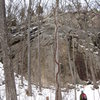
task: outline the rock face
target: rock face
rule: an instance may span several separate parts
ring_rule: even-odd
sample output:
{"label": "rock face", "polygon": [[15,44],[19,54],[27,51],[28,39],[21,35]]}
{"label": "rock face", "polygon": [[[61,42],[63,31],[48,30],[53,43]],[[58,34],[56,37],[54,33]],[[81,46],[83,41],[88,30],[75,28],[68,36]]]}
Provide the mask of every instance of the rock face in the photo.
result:
{"label": "rock face", "polygon": [[[55,70],[54,53],[54,40],[50,37],[49,36],[42,39],[41,37],[40,48],[40,59],[41,75],[42,83],[44,86],[53,85],[55,84]],[[59,39],[59,61],[61,64],[61,75],[62,85],[67,83],[71,81],[71,77],[68,65],[68,61],[67,61],[68,59],[66,45],[66,41],[62,39]],[[31,42],[31,65],[32,77],[31,77],[33,82],[36,83],[38,83],[38,72],[39,74],[38,69],[38,54],[37,39],[36,39],[32,41]],[[12,47],[14,51],[18,51],[18,50],[20,51],[20,52],[15,53],[15,57],[13,58],[13,62],[15,70],[16,72],[17,70],[19,74],[21,74],[20,70],[22,66],[21,65],[21,54],[22,56],[21,52],[22,49],[21,49],[19,50],[19,48],[18,44],[17,44],[13,46],[15,47],[14,48]],[[23,67],[24,71],[24,75],[27,79],[27,46],[25,51],[24,49],[24,65]],[[19,43],[20,45],[23,43]]]}
{"label": "rock face", "polygon": [[[41,73],[42,85],[44,86],[55,85],[55,69],[54,52],[54,40],[52,36],[44,34],[44,37],[41,33],[40,38],[40,61]],[[92,80],[90,68],[90,63],[89,58],[88,51],[85,50],[88,49],[84,46],[84,42],[83,45],[80,45],[81,41],[78,45],[77,43],[78,47],[76,48],[75,49],[75,65],[76,71],[78,75],[77,79],[77,83],[80,83],[80,80],[86,80],[90,79]],[[60,74],[61,78],[61,85],[65,87],[68,82],[71,83],[72,81],[71,73],[70,71],[68,57],[68,53],[67,48],[69,47],[66,42],[66,37],[63,38],[63,36],[59,36],[59,61],[61,64],[61,70]],[[21,74],[21,67],[23,67],[23,71],[23,73],[27,80],[27,48],[26,41],[22,41],[16,44],[11,47],[14,57],[12,59],[14,68],[17,73]],[[36,38],[31,41],[31,70],[32,74],[31,78],[33,83],[36,84],[37,84],[39,80],[38,73],[39,73],[38,68],[38,39]],[[99,63],[95,63],[98,62],[99,62],[99,56],[94,53],[93,52],[94,56],[92,59],[94,61],[93,64],[92,64],[95,71],[96,78],[97,80],[100,79],[99,73],[100,71],[99,67]],[[23,62],[23,66],[22,65],[22,54],[24,54]],[[23,42],[25,43],[24,50],[23,49]],[[72,57],[72,51],[71,53],[71,59]],[[73,51],[72,48],[69,50]],[[86,57],[87,55],[87,59]],[[88,76],[87,74],[88,72]],[[22,53],[23,52],[25,53]],[[87,67],[89,68],[86,68]]]}
{"label": "rock face", "polygon": [[[99,75],[100,69],[100,63],[99,65],[100,59],[97,53],[98,49],[96,49],[90,40],[89,44],[87,43],[88,37],[88,33],[83,30],[75,29],[78,25],[77,20],[76,21],[74,17],[74,22],[71,23],[71,26],[70,25],[68,26],[67,24],[69,23],[64,23],[64,20],[61,21],[62,26],[61,24],[59,27],[59,58],[60,68],[61,86],[66,86],[67,82],[72,83],[71,71],[70,70],[68,56],[68,47],[70,49],[71,63],[73,60],[73,50],[72,45],[73,41],[72,36],[73,35],[76,37],[78,37],[78,41],[75,42],[75,47],[74,45],[75,51],[74,49],[75,57],[75,67],[77,75],[77,77],[76,82],[79,83],[81,79],[82,80],[86,80],[90,79],[92,80],[91,74],[90,67],[89,51],[91,52],[92,56],[92,65],[95,72],[95,75],[97,80],[100,79],[100,73]],[[54,34],[54,19],[52,22],[51,18],[47,20],[43,23],[43,24],[39,34],[40,38],[40,61],[41,73],[42,85],[45,86],[55,85],[55,69],[54,50],[54,43],[55,41],[53,36]],[[9,44],[11,47],[12,54],[10,55],[11,57],[15,72],[16,72],[19,74],[23,74],[27,80],[27,42],[26,38],[27,34],[23,34],[25,33],[25,29],[24,31],[23,30],[25,27],[22,28],[22,33],[14,33],[10,39],[9,40]],[[32,26],[30,30],[31,40],[30,38],[31,44],[31,78],[33,83],[36,84],[38,83],[39,79],[38,73],[39,75],[38,66],[38,37],[37,32],[38,34],[38,29],[37,25],[30,25]],[[67,35],[70,34],[71,36],[70,46],[66,43]],[[90,45],[90,49],[89,50],[88,45]],[[64,15],[62,18],[59,19],[63,19]],[[74,28],[70,28],[72,26]],[[72,15],[71,19],[73,17]],[[68,15],[70,18],[69,14]],[[74,24],[75,21],[75,26]]]}

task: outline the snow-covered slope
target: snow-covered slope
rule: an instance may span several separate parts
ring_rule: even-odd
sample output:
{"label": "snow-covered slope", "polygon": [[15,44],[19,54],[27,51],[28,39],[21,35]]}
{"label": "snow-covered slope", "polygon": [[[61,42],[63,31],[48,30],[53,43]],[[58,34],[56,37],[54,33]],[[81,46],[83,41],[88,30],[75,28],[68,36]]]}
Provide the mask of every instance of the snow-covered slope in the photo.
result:
{"label": "snow-covered slope", "polygon": [[[15,74],[16,86],[17,90],[18,100],[46,100],[46,97],[49,97],[49,100],[55,100],[55,90],[52,86],[51,89],[46,89],[42,88],[42,93],[39,93],[39,92],[38,88],[34,85],[32,85],[32,91],[33,95],[34,96],[30,97],[26,95],[27,84],[28,84],[26,80],[24,78],[24,85],[22,88],[21,83],[21,78],[19,75],[17,78]],[[94,90],[92,85],[84,86],[78,85],[77,88],[77,100],[79,100],[79,97],[82,89],[87,95],[88,100],[100,100],[100,89],[98,89]],[[0,77],[0,100],[6,100],[5,94],[5,90],[4,77],[3,65],[0,63],[0,74],[1,72]],[[66,92],[62,92],[62,94],[63,100],[74,100],[74,90],[72,89],[73,90],[69,90]]]}

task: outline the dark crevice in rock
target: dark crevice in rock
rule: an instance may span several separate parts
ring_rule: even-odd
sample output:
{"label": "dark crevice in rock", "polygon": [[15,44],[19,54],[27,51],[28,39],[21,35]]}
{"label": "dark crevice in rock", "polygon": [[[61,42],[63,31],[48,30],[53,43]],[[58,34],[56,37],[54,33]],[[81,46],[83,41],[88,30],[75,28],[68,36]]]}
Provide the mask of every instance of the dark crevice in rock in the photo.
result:
{"label": "dark crevice in rock", "polygon": [[13,42],[12,45],[14,45],[20,42],[20,40],[17,40]]}
{"label": "dark crevice in rock", "polygon": [[86,69],[84,58],[83,54],[78,51],[76,55],[75,62],[76,68],[78,73],[81,80],[87,80]]}

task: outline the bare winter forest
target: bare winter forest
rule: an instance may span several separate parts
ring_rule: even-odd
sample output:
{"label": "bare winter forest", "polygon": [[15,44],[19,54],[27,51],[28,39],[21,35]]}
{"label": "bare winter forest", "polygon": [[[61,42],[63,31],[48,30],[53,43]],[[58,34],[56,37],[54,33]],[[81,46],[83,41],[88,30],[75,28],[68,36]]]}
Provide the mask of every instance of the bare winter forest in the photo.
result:
{"label": "bare winter forest", "polygon": [[[77,84],[83,85],[87,85],[89,84],[93,85],[93,89],[98,89],[100,85],[100,0],[0,0],[0,62],[3,64],[4,76],[5,94],[6,99],[0,99],[1,100],[25,100],[23,99],[18,99],[17,89],[16,86],[15,77],[18,77],[20,75],[21,82],[20,84],[23,88],[24,84],[24,79],[28,81],[27,89],[25,89],[25,94],[28,96],[33,96],[32,85],[37,87],[41,96],[42,94],[42,88],[47,88],[51,89],[53,86],[55,90],[55,98],[51,99],[48,96],[44,99],[29,99],[32,100],[77,100]],[[74,99],[64,99],[61,92],[65,92],[71,89],[75,90],[74,91]],[[99,94],[99,100],[100,100],[100,92]]]}

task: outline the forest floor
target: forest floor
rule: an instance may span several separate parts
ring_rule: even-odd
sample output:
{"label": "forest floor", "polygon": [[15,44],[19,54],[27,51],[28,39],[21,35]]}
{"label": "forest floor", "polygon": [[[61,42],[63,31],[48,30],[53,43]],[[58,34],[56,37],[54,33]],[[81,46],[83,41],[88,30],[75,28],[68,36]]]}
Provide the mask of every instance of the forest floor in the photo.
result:
{"label": "forest floor", "polygon": [[[22,87],[21,82],[21,77],[22,76],[18,75],[15,74],[16,87],[17,91],[17,96],[18,100],[46,100],[46,97],[49,97],[49,100],[55,100],[55,89],[54,87],[50,87],[50,89],[44,88],[42,88],[42,92],[39,92],[38,86],[37,88],[35,85],[32,85],[32,91],[33,95],[31,97],[26,95],[27,86],[28,82],[24,79],[24,84]],[[84,85],[86,86],[81,85],[77,85],[76,94],[77,92],[77,100],[79,100],[80,95],[81,91],[84,91],[86,94],[88,99],[86,100],[100,100],[100,87],[99,85],[99,89],[93,89],[93,85]],[[0,63],[0,74],[1,72],[0,77],[0,100],[6,100],[5,92],[5,88],[4,75],[3,65]],[[62,92],[62,97],[63,99],[61,100],[74,100],[74,89],[70,89],[70,90],[65,91],[67,92]],[[62,90],[64,90],[63,88]]]}

